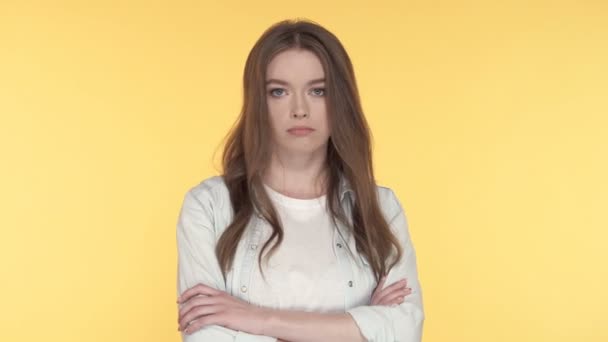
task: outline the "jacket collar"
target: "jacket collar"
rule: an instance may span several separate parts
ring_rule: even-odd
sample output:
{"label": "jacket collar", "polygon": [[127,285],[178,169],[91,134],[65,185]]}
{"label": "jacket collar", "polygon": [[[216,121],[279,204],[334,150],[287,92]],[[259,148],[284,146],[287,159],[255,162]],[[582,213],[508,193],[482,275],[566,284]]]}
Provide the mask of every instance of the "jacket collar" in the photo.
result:
{"label": "jacket collar", "polygon": [[339,192],[340,196],[340,201],[342,202],[344,198],[345,195],[350,192],[351,194],[350,193],[351,197],[354,192],[347,178],[342,174],[340,176]]}

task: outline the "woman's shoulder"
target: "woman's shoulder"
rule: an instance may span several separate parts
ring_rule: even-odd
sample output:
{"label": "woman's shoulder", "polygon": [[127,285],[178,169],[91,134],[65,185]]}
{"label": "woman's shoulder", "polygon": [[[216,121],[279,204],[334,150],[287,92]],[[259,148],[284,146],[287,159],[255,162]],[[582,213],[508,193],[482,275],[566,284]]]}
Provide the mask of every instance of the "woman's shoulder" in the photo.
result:
{"label": "woman's shoulder", "polygon": [[192,186],[190,190],[196,193],[221,191],[221,189],[226,187],[223,177],[220,175],[212,175],[202,179],[199,182]]}
{"label": "woman's shoulder", "polygon": [[377,195],[380,206],[387,217],[393,217],[401,211],[403,210],[401,202],[395,192],[391,187],[384,185],[376,184]]}
{"label": "woman's shoulder", "polygon": [[227,207],[230,203],[230,198],[228,189],[224,181],[224,178],[220,175],[213,175],[202,179],[197,183],[193,185],[188,189],[187,193],[196,199],[202,204],[210,206],[216,210],[224,208],[228,209]]}
{"label": "woman's shoulder", "polygon": [[393,189],[386,185],[376,183],[376,189],[378,197],[381,200],[387,200],[394,196],[395,196],[394,193]]}

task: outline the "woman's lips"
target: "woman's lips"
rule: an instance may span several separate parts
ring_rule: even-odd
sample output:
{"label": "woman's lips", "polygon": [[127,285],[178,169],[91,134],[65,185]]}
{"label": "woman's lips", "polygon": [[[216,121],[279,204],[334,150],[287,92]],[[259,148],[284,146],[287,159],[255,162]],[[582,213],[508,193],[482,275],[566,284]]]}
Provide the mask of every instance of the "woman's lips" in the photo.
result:
{"label": "woman's lips", "polygon": [[315,130],[311,128],[294,128],[288,130],[289,133],[296,136],[305,136],[313,132]]}

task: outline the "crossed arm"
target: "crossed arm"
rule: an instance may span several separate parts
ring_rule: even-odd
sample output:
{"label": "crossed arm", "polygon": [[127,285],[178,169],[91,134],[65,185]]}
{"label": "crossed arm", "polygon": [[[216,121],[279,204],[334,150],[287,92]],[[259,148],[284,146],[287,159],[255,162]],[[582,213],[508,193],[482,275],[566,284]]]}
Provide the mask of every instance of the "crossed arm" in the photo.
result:
{"label": "crossed arm", "polygon": [[[187,334],[192,334],[203,327],[213,324],[256,335],[276,336],[285,341],[366,341],[351,315],[347,313],[340,313],[332,314],[271,309],[253,306],[224,292],[202,284],[198,284],[184,292],[180,297],[177,302],[181,304],[178,321],[179,325],[178,329]],[[396,305],[403,301],[405,296],[412,292],[405,282],[399,282],[383,288],[386,278],[383,278],[375,290],[370,305]]]}
{"label": "crossed arm", "polygon": [[210,200],[205,192],[196,194],[189,190],[184,200],[177,225],[178,259],[178,294],[181,298],[179,321],[183,342],[216,341],[236,342],[315,341],[387,341],[420,342],[424,317],[420,285],[417,277],[415,253],[409,237],[405,214],[393,194],[393,200],[398,210],[389,222],[404,247],[404,257],[389,273],[385,281],[403,289],[404,284],[397,281],[406,277],[410,290],[408,294],[398,295],[389,290],[390,286],[382,291],[384,283],[378,285],[374,295],[378,299],[377,292],[391,293],[393,298],[405,297],[395,306],[381,305],[379,301],[350,309],[346,313],[334,314],[280,310],[256,307],[226,293],[220,270],[214,255],[215,234],[211,218],[210,206],[202,203]]}
{"label": "crossed arm", "polygon": [[[365,341],[353,319],[347,313],[337,314],[331,314],[270,309],[254,306],[220,291],[219,291],[200,284],[183,294],[187,297],[191,293],[199,293],[187,301],[180,311],[180,317],[179,326],[187,337],[206,334],[199,329],[215,325],[223,326],[239,333],[242,337],[244,332],[255,336],[248,336],[247,341],[275,341],[270,336],[293,342],[306,341]],[[234,341],[229,338],[224,341]]]}

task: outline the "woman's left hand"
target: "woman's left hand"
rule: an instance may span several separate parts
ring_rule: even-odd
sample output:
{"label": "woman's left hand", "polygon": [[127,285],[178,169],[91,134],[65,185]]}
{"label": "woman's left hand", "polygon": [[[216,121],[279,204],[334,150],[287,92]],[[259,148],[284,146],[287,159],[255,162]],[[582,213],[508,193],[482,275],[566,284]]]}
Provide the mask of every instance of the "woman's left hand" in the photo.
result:
{"label": "woman's left hand", "polygon": [[203,284],[197,284],[183,293],[178,299],[177,303],[180,303],[178,322],[178,330],[188,334],[192,333],[207,325],[219,325],[229,329],[243,331],[252,334],[261,335],[268,316],[265,314],[269,311],[261,307],[254,306],[238,298],[234,297],[223,291],[212,288]]}

